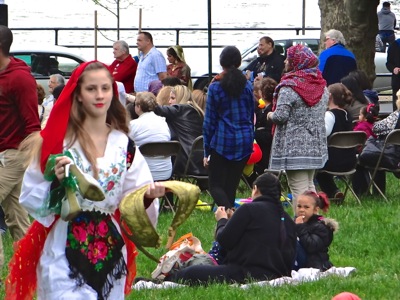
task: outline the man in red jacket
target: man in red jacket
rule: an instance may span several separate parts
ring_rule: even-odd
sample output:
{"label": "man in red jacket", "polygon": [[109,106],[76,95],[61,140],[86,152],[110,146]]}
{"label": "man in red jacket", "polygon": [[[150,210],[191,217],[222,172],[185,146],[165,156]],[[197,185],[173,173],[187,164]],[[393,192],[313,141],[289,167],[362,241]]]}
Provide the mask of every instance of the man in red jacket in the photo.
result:
{"label": "man in red jacket", "polygon": [[[19,204],[19,196],[23,177],[25,170],[23,162],[18,155],[18,147],[22,140],[35,131],[40,131],[40,124],[38,112],[38,100],[36,88],[36,82],[30,72],[30,69],[24,61],[8,56],[13,39],[13,35],[10,29],[6,26],[0,25],[0,203],[6,215],[6,223],[15,242],[23,237],[30,224],[27,211]],[[0,267],[2,267],[4,260],[3,245],[0,237]]]}
{"label": "man in red jacket", "polygon": [[109,67],[109,69],[113,76],[115,81],[122,82],[125,88],[126,93],[131,93],[134,89],[134,80],[136,73],[137,65],[136,61],[132,57],[129,52],[129,47],[127,43],[122,40],[118,40],[113,45],[113,52],[115,60]]}

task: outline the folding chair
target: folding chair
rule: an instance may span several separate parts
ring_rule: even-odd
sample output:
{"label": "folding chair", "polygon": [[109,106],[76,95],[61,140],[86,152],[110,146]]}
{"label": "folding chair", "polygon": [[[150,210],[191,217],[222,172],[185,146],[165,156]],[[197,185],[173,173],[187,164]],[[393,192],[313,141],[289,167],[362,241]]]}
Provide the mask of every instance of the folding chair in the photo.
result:
{"label": "folding chair", "polygon": [[[337,132],[331,135],[328,139],[328,147],[336,148],[341,149],[350,149],[359,147],[364,145],[366,141],[367,137],[366,133],[363,131],[345,131],[341,132]],[[346,188],[344,194],[344,199],[349,189],[357,201],[361,206],[361,201],[354,191],[351,185],[351,177],[356,171],[357,161],[349,171],[341,172],[325,170],[319,170],[316,172],[323,172],[335,176],[345,184]]]}
{"label": "folding chair", "polygon": [[[189,182],[197,185],[204,191],[212,198],[212,197],[208,189],[209,188],[204,188],[203,186],[198,184],[199,181],[204,181],[208,182],[208,174],[200,174],[202,175],[195,174],[191,174],[190,171],[190,166],[196,165],[195,164],[194,159],[196,155],[196,154],[201,153],[202,157],[204,155],[204,151],[203,136],[199,136],[194,140],[190,151],[188,157],[188,159],[185,166],[183,174],[177,175],[177,176],[180,180],[187,181]],[[210,206],[212,211],[215,204],[214,200],[211,204],[208,203],[204,205]]]}
{"label": "folding chair", "polygon": [[[176,158],[181,150],[181,144],[177,141],[167,141],[163,142],[151,142],[143,144],[139,147],[140,152],[146,157],[157,158],[166,158],[171,157],[172,163],[173,161],[172,168],[172,175],[173,177]],[[165,200],[171,208],[174,214],[175,213],[174,209],[167,196],[161,198],[160,209],[163,207]],[[171,178],[165,178],[166,181]]]}
{"label": "folding chair", "polygon": [[[382,158],[383,158],[385,149],[388,145],[395,145],[399,146],[400,144],[400,129],[396,129],[394,130],[388,134],[385,140],[384,145],[379,157],[376,165],[374,169],[366,167],[369,170],[370,180],[367,191],[371,191],[370,190],[373,184],[376,189],[387,202],[390,202],[374,181],[377,171],[383,171],[387,172],[396,173],[400,172],[400,168],[393,169],[385,168],[380,166]],[[371,174],[370,170],[373,170],[372,175]]]}

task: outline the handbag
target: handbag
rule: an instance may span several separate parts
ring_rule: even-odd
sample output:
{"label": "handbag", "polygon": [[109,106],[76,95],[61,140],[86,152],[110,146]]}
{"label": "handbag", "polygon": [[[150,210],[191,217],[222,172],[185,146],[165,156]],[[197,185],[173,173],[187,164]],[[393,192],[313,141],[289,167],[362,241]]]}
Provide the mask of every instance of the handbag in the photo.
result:
{"label": "handbag", "polygon": [[176,274],[178,271],[193,265],[217,265],[213,258],[206,253],[202,248],[201,243],[199,239],[192,235],[192,233],[188,233],[180,238],[170,247],[168,252],[161,257],[158,264],[156,268],[151,275],[153,279],[159,279],[164,280],[166,276],[170,276]]}
{"label": "handbag", "polygon": [[[359,156],[359,163],[364,166],[372,168],[375,168],[385,143],[386,135],[379,138],[375,138],[371,135],[367,140],[363,149]],[[392,169],[398,169],[400,161],[400,147],[392,144],[387,144],[384,150],[384,154],[380,162],[379,167],[383,168]],[[399,129],[400,125],[400,117],[399,117],[396,124],[395,129]]]}

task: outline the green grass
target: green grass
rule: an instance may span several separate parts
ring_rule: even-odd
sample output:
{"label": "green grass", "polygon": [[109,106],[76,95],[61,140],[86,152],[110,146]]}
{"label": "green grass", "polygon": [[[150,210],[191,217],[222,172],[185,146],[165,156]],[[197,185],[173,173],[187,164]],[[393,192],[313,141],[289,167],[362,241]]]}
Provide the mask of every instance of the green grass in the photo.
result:
{"label": "green grass", "polygon": [[[340,227],[330,248],[331,260],[336,267],[355,267],[357,271],[346,278],[333,276],[314,282],[304,283],[295,286],[267,287],[253,287],[247,290],[225,285],[213,285],[209,287],[184,288],[161,290],[149,290],[133,291],[127,299],[245,299],[331,299],[333,295],[346,290],[357,294],[363,299],[399,299],[400,285],[400,201],[399,180],[388,174],[387,195],[391,202],[387,204],[382,198],[366,197],[361,198],[363,205],[358,205],[351,195],[347,195],[344,204],[339,206],[333,204],[328,216],[335,219],[339,222]],[[214,214],[209,211],[201,211],[196,209],[185,224],[178,229],[177,238],[186,233],[191,232],[200,239],[204,250],[209,251],[213,238],[213,233],[215,225]],[[140,253],[137,260],[137,276],[149,277],[157,264]],[[159,220],[158,231],[162,236],[165,246],[167,228],[172,219],[171,213],[162,213]],[[6,254],[6,262],[12,254],[11,240],[8,234],[3,237]],[[167,249],[148,249],[158,258],[165,253]],[[240,191],[240,197],[247,197],[249,193],[241,186]],[[2,274],[4,279],[8,271],[5,266]],[[3,288],[0,292],[0,299],[4,298]],[[206,196],[202,195],[201,200],[209,200]]]}

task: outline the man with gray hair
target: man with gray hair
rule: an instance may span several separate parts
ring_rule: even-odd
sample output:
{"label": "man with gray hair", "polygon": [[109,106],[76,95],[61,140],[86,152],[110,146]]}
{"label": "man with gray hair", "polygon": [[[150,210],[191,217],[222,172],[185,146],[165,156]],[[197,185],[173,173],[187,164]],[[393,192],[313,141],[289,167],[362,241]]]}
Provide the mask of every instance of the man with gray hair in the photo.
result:
{"label": "man with gray hair", "polygon": [[122,40],[118,40],[113,45],[113,52],[115,60],[109,67],[109,70],[113,76],[115,81],[120,82],[124,85],[126,94],[133,92],[134,81],[136,73],[137,68],[137,64],[129,52],[129,47],[127,43]]}
{"label": "man with gray hair", "polygon": [[332,29],[324,33],[325,39],[325,44],[326,50],[322,51],[319,58],[319,68],[324,78],[327,82],[327,85],[340,82],[341,79],[352,71],[357,69],[356,59],[353,53],[345,47],[346,43],[343,35],[339,30]]}
{"label": "man with gray hair", "polygon": [[52,74],[49,79],[48,86],[49,95],[44,99],[42,105],[51,109],[54,103],[54,98],[53,94],[54,88],[61,85],[65,85],[65,78],[60,74]]}

